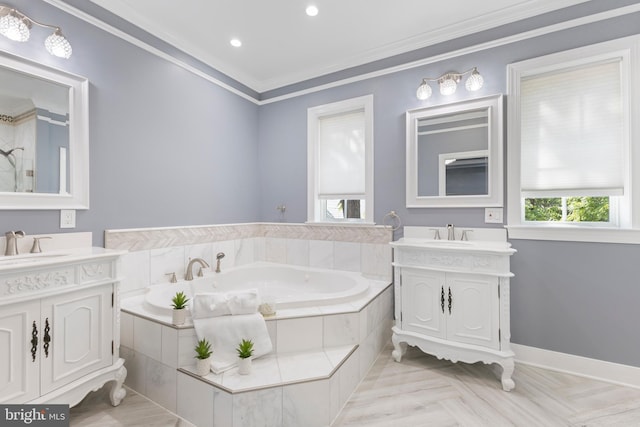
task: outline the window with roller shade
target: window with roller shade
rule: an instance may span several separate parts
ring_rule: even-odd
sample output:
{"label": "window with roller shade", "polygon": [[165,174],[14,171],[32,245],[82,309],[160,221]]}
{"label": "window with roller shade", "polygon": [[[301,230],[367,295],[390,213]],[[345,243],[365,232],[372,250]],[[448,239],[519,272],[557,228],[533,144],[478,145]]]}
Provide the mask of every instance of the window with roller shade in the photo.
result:
{"label": "window with roller shade", "polygon": [[373,100],[372,95],[334,103],[308,109],[308,219],[312,222],[373,222],[373,153],[372,116]]}
{"label": "window with roller shade", "polygon": [[[629,229],[635,228],[632,207],[640,197],[633,197],[630,172],[635,159],[632,150],[630,112],[637,102],[632,95],[636,89],[631,79],[634,54],[639,38],[629,38],[550,55],[509,65],[508,178],[508,227],[515,238],[537,238],[524,231],[527,227],[535,234],[548,237],[563,235],[561,230]],[[536,233],[543,228],[552,229],[554,234]],[[586,240],[601,241],[593,232]]]}

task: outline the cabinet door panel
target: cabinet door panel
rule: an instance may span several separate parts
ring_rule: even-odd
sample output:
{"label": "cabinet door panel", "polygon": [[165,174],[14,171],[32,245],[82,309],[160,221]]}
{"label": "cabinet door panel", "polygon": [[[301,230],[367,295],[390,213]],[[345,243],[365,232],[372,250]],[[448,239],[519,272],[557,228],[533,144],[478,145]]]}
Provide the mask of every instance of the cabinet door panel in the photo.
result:
{"label": "cabinet door panel", "polygon": [[[40,370],[39,355],[41,339],[41,330],[39,325],[40,313],[40,303],[37,301],[28,303],[21,303],[14,306],[5,306],[0,309],[0,403],[9,404],[24,403],[39,396],[39,374]],[[35,349],[35,361],[31,352],[32,347],[33,321],[36,325],[38,343]]]}
{"label": "cabinet door panel", "polygon": [[447,277],[447,287],[451,289],[451,312],[448,322],[448,339],[460,342],[479,345],[499,349],[498,335],[499,321],[497,279],[473,275],[461,275],[449,273]]}
{"label": "cabinet door panel", "polygon": [[402,271],[402,329],[408,331],[443,338],[446,336],[446,329],[444,325],[444,317],[442,310],[441,298],[444,284],[444,274],[439,272],[424,272],[422,271],[414,273],[409,270]]}
{"label": "cabinet door panel", "polygon": [[43,351],[41,355],[42,361],[42,393],[47,393],[57,388],[96,370],[110,365],[112,361],[111,348],[112,332],[111,301],[112,285],[106,285],[52,298],[43,304],[41,324],[49,323],[51,340],[48,355]]}

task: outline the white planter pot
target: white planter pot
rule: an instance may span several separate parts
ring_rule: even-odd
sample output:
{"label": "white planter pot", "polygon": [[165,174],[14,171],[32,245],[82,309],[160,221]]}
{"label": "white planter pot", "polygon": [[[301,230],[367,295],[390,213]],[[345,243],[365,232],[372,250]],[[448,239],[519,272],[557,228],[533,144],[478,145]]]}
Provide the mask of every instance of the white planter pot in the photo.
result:
{"label": "white planter pot", "polygon": [[203,376],[207,375],[210,371],[211,364],[210,362],[210,358],[206,358],[208,359],[196,359],[196,371],[198,375]]}
{"label": "white planter pot", "polygon": [[252,369],[252,358],[250,357],[248,358],[239,358],[238,361],[238,370],[239,374],[243,375],[247,375],[251,373]]}
{"label": "white planter pot", "polygon": [[185,322],[187,309],[173,309],[172,312],[172,324],[178,326],[183,325]]}

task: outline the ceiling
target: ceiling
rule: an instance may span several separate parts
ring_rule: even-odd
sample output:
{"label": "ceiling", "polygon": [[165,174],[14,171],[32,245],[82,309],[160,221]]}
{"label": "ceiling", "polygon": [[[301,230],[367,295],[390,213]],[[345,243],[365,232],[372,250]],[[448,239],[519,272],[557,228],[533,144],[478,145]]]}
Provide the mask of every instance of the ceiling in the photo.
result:
{"label": "ceiling", "polygon": [[[425,0],[184,0],[177,2],[150,0],[91,0],[91,1],[257,91],[262,92],[427,46],[432,44],[586,1],[582,0],[463,0],[440,2]],[[306,16],[305,9],[310,4],[316,5],[320,11],[316,17]],[[231,38],[237,38],[243,42],[241,47],[230,46]]]}

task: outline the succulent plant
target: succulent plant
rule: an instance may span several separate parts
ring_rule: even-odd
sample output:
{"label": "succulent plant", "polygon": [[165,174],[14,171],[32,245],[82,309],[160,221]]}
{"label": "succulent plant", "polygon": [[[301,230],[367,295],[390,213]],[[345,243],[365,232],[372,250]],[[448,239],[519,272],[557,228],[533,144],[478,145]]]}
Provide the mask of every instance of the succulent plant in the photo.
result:
{"label": "succulent plant", "polygon": [[186,308],[187,304],[189,301],[189,299],[184,292],[180,291],[181,292],[176,292],[175,296],[172,299],[172,305],[174,309],[182,309]]}
{"label": "succulent plant", "polygon": [[203,339],[199,340],[195,348],[194,349],[196,353],[196,354],[195,358],[200,359],[204,359],[202,360],[209,358],[212,353],[211,345],[207,340],[203,338]]}
{"label": "succulent plant", "polygon": [[236,348],[239,357],[245,359],[251,357],[253,353],[253,342],[250,340],[242,339],[241,343],[238,345],[237,350]]}

